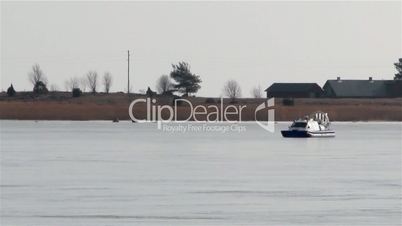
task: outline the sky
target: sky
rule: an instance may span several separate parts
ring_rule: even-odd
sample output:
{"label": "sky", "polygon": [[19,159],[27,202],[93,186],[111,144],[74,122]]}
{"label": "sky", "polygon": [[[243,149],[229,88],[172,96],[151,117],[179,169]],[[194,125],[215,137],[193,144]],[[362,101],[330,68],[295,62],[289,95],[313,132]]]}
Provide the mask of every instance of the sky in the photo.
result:
{"label": "sky", "polygon": [[322,86],[327,79],[334,79],[339,76],[345,79],[366,79],[370,76],[376,79],[392,79],[395,72],[393,65],[402,55],[402,7],[400,1],[387,2],[168,2],[7,2],[1,1],[1,89],[5,90],[12,83],[17,91],[33,90],[27,76],[33,64],[38,62],[48,79],[48,84],[56,86],[61,90],[65,90],[65,81],[72,77],[82,77],[90,70],[95,70],[102,76],[106,70],[113,74],[112,91],[127,91],[127,50],[131,51],[130,66],[131,86],[134,91],[145,90],[149,85],[153,90],[159,76],[170,73],[173,64],[183,61],[190,63],[192,72],[200,76],[203,82],[197,96],[221,96],[224,84],[229,79],[235,79],[241,86],[243,97],[251,96],[250,90],[257,85],[264,89],[276,82],[316,82]]}

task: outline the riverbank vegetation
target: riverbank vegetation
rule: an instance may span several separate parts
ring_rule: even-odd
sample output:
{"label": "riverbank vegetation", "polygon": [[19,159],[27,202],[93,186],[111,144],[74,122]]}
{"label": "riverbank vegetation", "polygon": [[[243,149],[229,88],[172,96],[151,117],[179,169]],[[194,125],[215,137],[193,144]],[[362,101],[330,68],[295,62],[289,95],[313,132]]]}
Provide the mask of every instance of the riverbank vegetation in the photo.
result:
{"label": "riverbank vegetation", "polygon": [[[118,93],[98,93],[96,96],[89,93],[84,93],[78,98],[73,98],[69,92],[50,92],[45,95],[36,96],[31,92],[20,92],[11,97],[7,96],[7,92],[0,93],[0,119],[37,120],[111,120],[118,118],[121,120],[129,120],[128,109],[130,102],[139,98],[147,98],[147,95]],[[300,98],[289,99],[275,98],[275,117],[276,121],[289,121],[310,113],[316,111],[323,111],[329,113],[332,121],[402,121],[402,98],[354,99]],[[223,98],[225,99],[206,97],[186,97],[185,99],[189,101],[194,105],[202,105],[206,106],[213,105],[221,106],[221,100],[224,107],[230,104],[241,105],[247,105],[242,114],[242,121],[255,121],[255,108],[266,100],[265,98],[237,98],[234,104],[231,98]],[[156,95],[151,98],[156,99],[156,104],[161,105],[173,105],[174,100],[178,97],[165,95]],[[146,118],[146,106],[139,104],[134,109],[137,118]],[[178,107],[179,118],[185,118],[191,110],[185,103]],[[257,120],[267,120],[266,112],[262,111],[257,114]]]}

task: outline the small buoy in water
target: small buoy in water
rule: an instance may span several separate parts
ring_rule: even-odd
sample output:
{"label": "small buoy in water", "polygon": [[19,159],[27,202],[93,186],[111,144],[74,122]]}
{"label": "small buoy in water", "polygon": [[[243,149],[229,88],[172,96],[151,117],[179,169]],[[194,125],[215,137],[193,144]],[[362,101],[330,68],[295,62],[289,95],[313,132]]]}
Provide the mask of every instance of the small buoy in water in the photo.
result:
{"label": "small buoy in water", "polygon": [[115,123],[119,122],[119,119],[118,118],[114,118],[113,121]]}

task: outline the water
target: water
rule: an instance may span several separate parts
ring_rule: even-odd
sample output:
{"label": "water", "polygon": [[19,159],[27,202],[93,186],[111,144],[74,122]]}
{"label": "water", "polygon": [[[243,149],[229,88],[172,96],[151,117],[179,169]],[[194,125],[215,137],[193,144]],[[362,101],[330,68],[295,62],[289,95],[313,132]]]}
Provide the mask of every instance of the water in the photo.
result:
{"label": "water", "polygon": [[57,122],[1,121],[1,226],[33,225],[60,226],[83,225],[87,226],[114,225],[401,225],[401,162],[402,138],[401,123],[334,123],[333,127],[337,133],[337,138],[283,139],[278,132],[288,124],[276,124],[277,133],[271,134],[255,124],[245,124],[246,132],[202,132],[168,133],[156,129],[156,124],[143,124],[100,122]]}

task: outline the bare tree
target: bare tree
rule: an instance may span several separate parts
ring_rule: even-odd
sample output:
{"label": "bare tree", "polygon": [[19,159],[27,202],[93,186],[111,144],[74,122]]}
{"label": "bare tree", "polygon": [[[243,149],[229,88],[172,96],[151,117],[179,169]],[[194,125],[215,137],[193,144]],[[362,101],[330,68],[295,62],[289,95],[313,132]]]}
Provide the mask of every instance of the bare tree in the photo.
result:
{"label": "bare tree", "polygon": [[72,89],[80,88],[80,82],[79,78],[75,77],[74,78],[70,78],[72,79],[70,80],[72,85]]}
{"label": "bare tree", "polygon": [[69,84],[70,81],[69,80],[65,80],[64,85],[64,90],[67,92],[71,91],[70,86],[70,82]]}
{"label": "bare tree", "polygon": [[228,80],[224,86],[224,95],[232,99],[236,99],[235,98],[241,97],[241,90],[240,85],[236,82],[238,81],[232,80]]}
{"label": "bare tree", "polygon": [[254,87],[251,91],[251,95],[255,98],[262,98],[263,95],[262,92],[261,86],[258,86]]}
{"label": "bare tree", "polygon": [[167,75],[161,75],[157,81],[156,85],[156,89],[158,93],[162,94],[166,94],[165,93],[172,90],[173,88],[173,84],[169,76]]}
{"label": "bare tree", "polygon": [[58,86],[55,84],[51,84],[50,89],[51,92],[56,92],[58,90]]}
{"label": "bare tree", "polygon": [[111,85],[112,85],[112,76],[110,72],[105,72],[103,78],[103,82],[104,88],[106,93],[109,93]]}
{"label": "bare tree", "polygon": [[86,78],[85,76],[79,79],[81,80],[79,81],[81,90],[83,91],[81,92],[86,92],[86,87],[87,89],[88,83]]}
{"label": "bare tree", "polygon": [[98,75],[96,71],[90,71],[86,74],[87,80],[87,82],[90,89],[93,94],[97,93],[96,92],[98,80],[96,79],[98,79]]}
{"label": "bare tree", "polygon": [[39,65],[40,64],[36,64],[32,66],[32,70],[28,75],[29,80],[34,86],[37,85],[38,82],[41,82],[46,85],[47,83],[47,79]]}
{"label": "bare tree", "polygon": [[65,82],[66,90],[69,91],[73,91],[73,89],[79,88],[79,79],[76,77],[71,77],[70,79]]}

